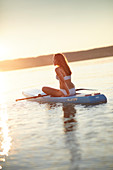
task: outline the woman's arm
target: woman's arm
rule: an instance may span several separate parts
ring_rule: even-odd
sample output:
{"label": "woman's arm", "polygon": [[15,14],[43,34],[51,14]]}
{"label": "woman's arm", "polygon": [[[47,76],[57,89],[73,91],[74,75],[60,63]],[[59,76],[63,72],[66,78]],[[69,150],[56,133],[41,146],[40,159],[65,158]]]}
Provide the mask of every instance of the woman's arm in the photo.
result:
{"label": "woman's arm", "polygon": [[70,95],[68,86],[67,85],[64,79],[63,84],[65,91],[66,89],[67,95],[68,97]]}
{"label": "woman's arm", "polygon": [[69,89],[67,85],[67,84],[64,79],[63,74],[60,68],[59,67],[55,69],[55,71],[60,80],[63,84],[65,90],[66,90],[68,96],[69,94]]}

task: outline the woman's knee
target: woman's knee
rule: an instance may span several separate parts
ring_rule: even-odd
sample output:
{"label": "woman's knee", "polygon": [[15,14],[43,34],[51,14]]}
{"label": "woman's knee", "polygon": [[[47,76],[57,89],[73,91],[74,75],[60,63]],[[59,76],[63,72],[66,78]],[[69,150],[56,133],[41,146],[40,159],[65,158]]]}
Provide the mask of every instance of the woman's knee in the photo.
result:
{"label": "woman's knee", "polygon": [[42,87],[42,91],[45,92],[46,92],[47,87],[43,86],[45,87]]}

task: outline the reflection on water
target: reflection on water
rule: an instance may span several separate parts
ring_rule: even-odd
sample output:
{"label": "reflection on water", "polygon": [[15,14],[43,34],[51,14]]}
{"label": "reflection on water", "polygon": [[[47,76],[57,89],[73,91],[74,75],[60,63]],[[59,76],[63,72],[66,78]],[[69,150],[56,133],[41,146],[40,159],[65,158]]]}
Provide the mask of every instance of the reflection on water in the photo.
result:
{"label": "reflection on water", "polygon": [[7,109],[5,104],[1,104],[0,107],[0,169],[2,169],[2,167],[3,161],[4,163],[7,155],[8,157],[8,153],[10,149],[11,145],[11,137],[9,135],[9,131],[7,123],[8,120]]}
{"label": "reflection on water", "polygon": [[79,170],[80,168],[79,163],[81,159],[80,149],[80,145],[78,141],[77,135],[76,134],[77,126],[76,113],[75,105],[73,104],[65,104],[65,103],[61,105],[53,104],[48,104],[47,106],[49,110],[52,109],[56,109],[57,114],[58,113],[57,111],[58,107],[62,107],[63,115],[64,137],[65,140],[64,143],[66,151],[68,151],[69,155],[69,157],[65,159],[70,159],[68,160],[69,162],[69,169],[74,170]]}
{"label": "reflection on water", "polygon": [[78,141],[76,135],[77,123],[76,116],[76,112],[75,105],[73,104],[69,104],[67,105],[63,104],[64,121],[64,126],[65,136],[65,140],[66,146],[70,153],[70,169],[73,170],[79,170],[79,162],[81,157],[80,153],[80,149]]}
{"label": "reflection on water", "polygon": [[[64,104],[66,103],[62,104],[62,108],[63,112],[64,116],[63,114],[64,122],[64,131],[66,132],[75,130],[76,126],[77,126],[77,122],[75,117],[76,115],[76,113],[75,104]],[[47,106],[48,110],[56,108],[60,107],[59,106],[59,105],[55,103],[48,103]]]}
{"label": "reflection on water", "polygon": [[71,104],[65,105],[64,103],[63,105],[64,119],[64,126],[65,132],[72,131],[73,131],[74,128],[76,128],[77,122],[75,118],[76,112],[75,105]]}

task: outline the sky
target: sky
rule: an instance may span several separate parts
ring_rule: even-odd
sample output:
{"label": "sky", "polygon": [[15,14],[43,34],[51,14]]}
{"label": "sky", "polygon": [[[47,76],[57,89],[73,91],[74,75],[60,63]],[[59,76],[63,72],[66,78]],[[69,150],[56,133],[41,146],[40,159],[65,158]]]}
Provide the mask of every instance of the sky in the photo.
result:
{"label": "sky", "polygon": [[60,52],[68,52],[84,50],[95,48],[108,46],[113,45],[113,0],[0,0],[0,60],[12,59],[19,58],[30,57],[34,57],[42,55],[52,54]]}

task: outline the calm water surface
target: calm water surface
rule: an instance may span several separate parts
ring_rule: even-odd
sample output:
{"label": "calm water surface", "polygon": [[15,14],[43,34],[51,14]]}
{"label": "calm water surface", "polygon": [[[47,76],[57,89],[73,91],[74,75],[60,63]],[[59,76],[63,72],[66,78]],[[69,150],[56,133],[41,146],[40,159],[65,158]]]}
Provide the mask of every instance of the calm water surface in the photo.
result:
{"label": "calm water surface", "polygon": [[[31,88],[38,88],[40,90],[43,85],[48,85],[54,87],[58,87],[58,82],[55,78],[54,67],[50,66],[6,72],[0,72],[0,148],[0,169],[9,170],[25,170],[23,169],[32,170],[92,170],[113,170],[113,56],[108,58],[100,59],[70,63],[69,63],[73,72],[72,79],[77,88],[91,88],[96,90],[94,91],[104,93],[107,97],[108,101],[107,103],[94,106],[70,105],[64,105],[59,103],[55,105],[44,104],[40,104],[36,102],[26,101],[15,102],[15,99],[23,97],[21,91]],[[88,93],[92,91],[84,91]]]}

